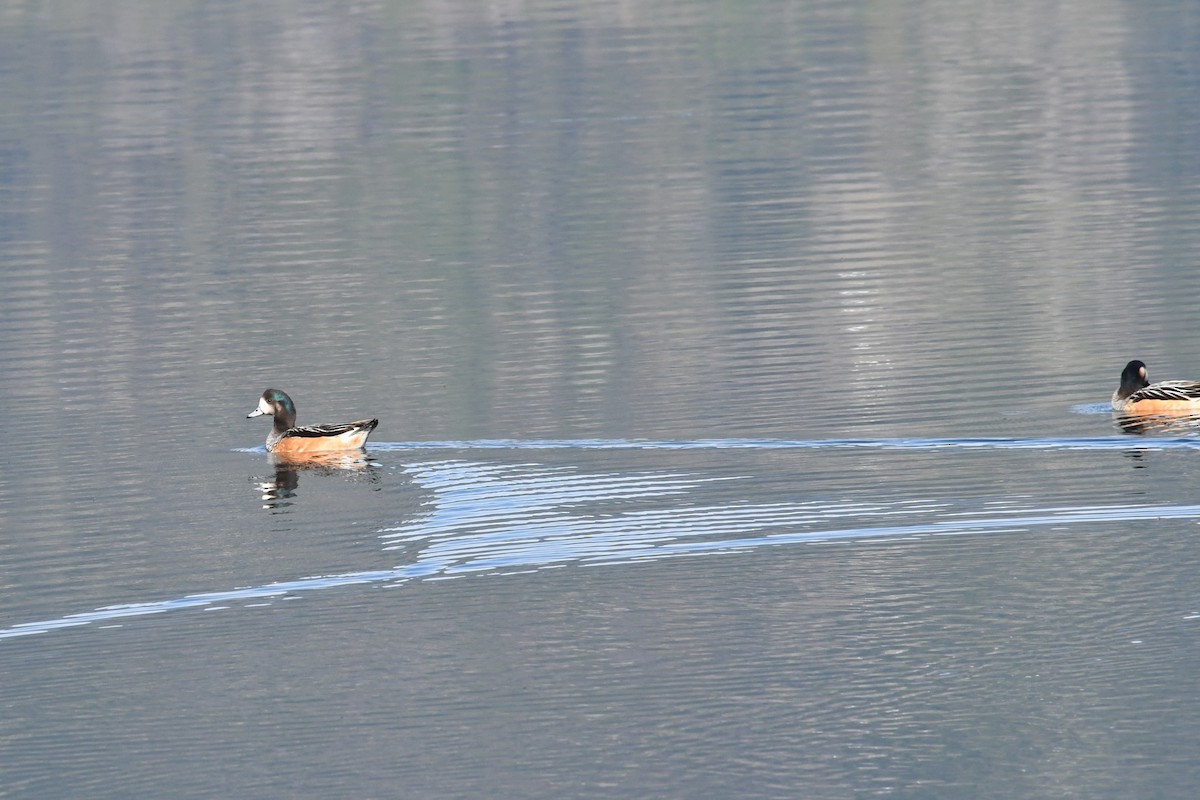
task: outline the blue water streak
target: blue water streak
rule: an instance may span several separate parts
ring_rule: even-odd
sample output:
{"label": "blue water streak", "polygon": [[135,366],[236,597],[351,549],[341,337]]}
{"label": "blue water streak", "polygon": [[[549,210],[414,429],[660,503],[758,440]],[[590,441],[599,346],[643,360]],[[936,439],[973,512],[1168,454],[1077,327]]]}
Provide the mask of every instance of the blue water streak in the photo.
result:
{"label": "blue water streak", "polygon": [[856,526],[687,541],[682,536],[713,533],[713,526],[704,519],[717,510],[727,515],[716,527],[738,529],[736,509],[697,509],[699,517],[633,540],[611,538],[611,532],[554,537],[534,536],[515,548],[453,548],[446,550],[433,545],[414,562],[391,569],[354,572],[267,583],[259,586],[189,595],[179,598],[147,603],[113,605],[54,619],[22,623],[0,630],[0,641],[100,623],[107,623],[189,609],[214,608],[226,603],[284,597],[334,587],[442,579],[468,573],[491,572],[515,567],[550,568],[573,562],[581,564],[615,564],[691,555],[710,555],[753,550],[761,547],[855,539],[887,539],[1025,531],[1038,527],[1174,519],[1200,519],[1200,505],[1153,505],[1145,506],[1108,506],[1028,510],[978,518],[962,515],[909,525]]}
{"label": "blue water streak", "polygon": [[779,449],[896,449],[919,450],[950,449],[1118,450],[1135,449],[1200,449],[1200,437],[1148,437],[1124,435],[1099,437],[1054,438],[1050,437],[1019,438],[997,437],[933,438],[824,439],[818,440],[750,439],[653,440],[619,439],[524,440],[502,439],[370,443],[369,448],[374,451],[471,450],[623,450],[711,450],[734,449],[768,450]]}

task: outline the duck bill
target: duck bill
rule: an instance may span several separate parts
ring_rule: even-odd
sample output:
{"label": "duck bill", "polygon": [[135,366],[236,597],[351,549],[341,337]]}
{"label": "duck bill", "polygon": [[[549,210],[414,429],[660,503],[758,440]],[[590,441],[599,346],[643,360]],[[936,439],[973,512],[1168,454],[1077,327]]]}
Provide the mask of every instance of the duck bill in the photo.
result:
{"label": "duck bill", "polygon": [[257,408],[252,411],[246,415],[246,418],[252,418],[260,416],[265,413],[261,408]]}

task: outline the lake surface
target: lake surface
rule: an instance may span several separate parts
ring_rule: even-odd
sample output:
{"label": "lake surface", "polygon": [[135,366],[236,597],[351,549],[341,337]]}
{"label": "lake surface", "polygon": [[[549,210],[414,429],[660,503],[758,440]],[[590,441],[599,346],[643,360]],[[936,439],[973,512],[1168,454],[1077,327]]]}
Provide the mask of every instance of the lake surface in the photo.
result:
{"label": "lake surface", "polygon": [[[1200,12],[1192,3],[630,3],[538,2],[62,3],[0,7],[0,411],[8,439],[0,460],[0,797],[1191,798],[1200,778],[1200,438],[1194,423],[1123,428],[1107,405],[1125,361],[1145,359],[1154,378],[1200,378],[1200,102]],[[244,418],[267,386],[290,392],[303,424],[380,417],[365,458],[303,470],[273,463],[262,447],[269,423]]]}

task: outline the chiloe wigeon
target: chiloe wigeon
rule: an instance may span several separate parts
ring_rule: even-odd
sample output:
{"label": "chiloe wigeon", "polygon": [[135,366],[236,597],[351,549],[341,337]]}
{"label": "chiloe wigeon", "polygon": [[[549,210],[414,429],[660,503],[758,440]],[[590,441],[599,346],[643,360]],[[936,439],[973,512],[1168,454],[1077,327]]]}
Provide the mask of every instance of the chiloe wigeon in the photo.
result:
{"label": "chiloe wigeon", "polygon": [[266,440],[266,451],[283,456],[296,456],[362,449],[368,437],[378,424],[378,419],[366,419],[348,423],[315,425],[295,427],[296,409],[291,398],[282,390],[268,389],[261,396],[257,408],[247,414],[247,418],[270,414],[274,419],[273,428]]}

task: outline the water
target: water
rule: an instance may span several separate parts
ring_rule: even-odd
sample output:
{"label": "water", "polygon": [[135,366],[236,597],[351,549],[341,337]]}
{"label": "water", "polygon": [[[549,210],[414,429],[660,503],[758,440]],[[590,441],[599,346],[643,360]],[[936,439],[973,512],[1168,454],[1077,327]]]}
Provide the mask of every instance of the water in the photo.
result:
{"label": "water", "polygon": [[[140,4],[14,6],[0,12],[0,407],[10,441],[0,457],[0,794],[13,797],[429,797],[1190,797],[1198,780],[1197,428],[1194,419],[1122,426],[1105,404],[1127,359],[1145,359],[1154,378],[1200,378],[1197,290],[1197,12],[1186,4],[1013,6],[920,2],[884,7],[845,3],[597,5],[565,1],[486,7],[460,3]],[[261,448],[268,423],[243,418],[268,385],[291,393],[303,424],[380,417],[367,457],[302,470],[273,463]]]}

